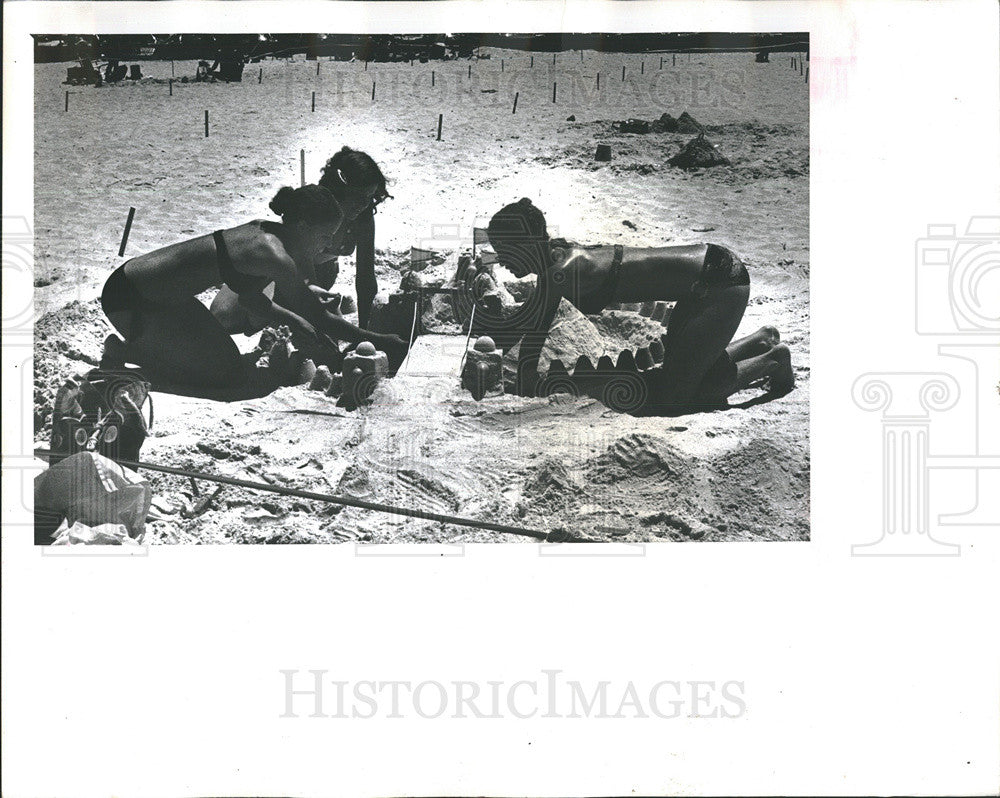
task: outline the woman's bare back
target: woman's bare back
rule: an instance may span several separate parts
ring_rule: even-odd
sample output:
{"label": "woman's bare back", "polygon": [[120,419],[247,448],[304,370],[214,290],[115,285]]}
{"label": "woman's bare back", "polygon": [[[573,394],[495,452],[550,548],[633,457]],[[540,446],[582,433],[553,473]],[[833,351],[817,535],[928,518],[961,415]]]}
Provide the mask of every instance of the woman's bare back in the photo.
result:
{"label": "woman's bare back", "polygon": [[[149,300],[161,303],[174,304],[224,282],[220,269],[219,255],[212,233],[164,247],[132,259],[125,264],[125,274],[134,287]],[[265,276],[266,264],[260,253],[281,248],[280,240],[265,228],[268,223],[258,219],[222,232],[227,250],[237,270],[248,275]]]}
{"label": "woman's bare back", "polygon": [[614,271],[615,246],[584,247],[579,245],[552,248],[553,262],[546,277],[556,290],[577,306],[590,305],[589,299],[595,292],[606,291],[605,302],[675,301],[685,297],[701,273],[708,248],[703,244],[653,248],[622,248],[622,260],[612,285],[610,279]]}

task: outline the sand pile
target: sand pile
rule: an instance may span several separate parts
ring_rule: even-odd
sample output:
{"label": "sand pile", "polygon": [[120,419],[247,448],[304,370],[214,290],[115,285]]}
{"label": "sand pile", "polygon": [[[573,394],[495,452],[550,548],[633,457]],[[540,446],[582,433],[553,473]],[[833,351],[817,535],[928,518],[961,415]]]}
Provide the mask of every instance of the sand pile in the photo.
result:
{"label": "sand pile", "polygon": [[696,169],[730,164],[729,160],[719,152],[717,146],[708,141],[703,134],[685,144],[682,150],[668,161],[669,165],[687,169]]}

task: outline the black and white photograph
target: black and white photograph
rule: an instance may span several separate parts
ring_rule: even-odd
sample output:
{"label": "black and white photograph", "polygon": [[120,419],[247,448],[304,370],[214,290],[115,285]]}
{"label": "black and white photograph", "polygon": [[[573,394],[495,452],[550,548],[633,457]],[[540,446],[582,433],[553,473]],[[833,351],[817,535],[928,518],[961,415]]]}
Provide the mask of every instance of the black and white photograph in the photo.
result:
{"label": "black and white photograph", "polygon": [[1000,761],[1000,187],[1000,5],[990,0],[72,0],[10,0],[3,4],[2,577],[0,581],[0,790],[5,798],[427,797],[1000,795]]}
{"label": "black and white photograph", "polygon": [[608,542],[804,541],[809,539],[809,33],[803,32],[304,34],[36,35],[35,36],[35,437],[48,468],[36,479],[36,544]]}

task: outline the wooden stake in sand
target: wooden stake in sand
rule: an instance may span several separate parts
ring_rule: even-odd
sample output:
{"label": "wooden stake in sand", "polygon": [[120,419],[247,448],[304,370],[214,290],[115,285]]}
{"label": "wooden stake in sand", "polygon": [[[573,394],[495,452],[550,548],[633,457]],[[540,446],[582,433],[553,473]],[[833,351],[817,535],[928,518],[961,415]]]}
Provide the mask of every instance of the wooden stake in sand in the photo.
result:
{"label": "wooden stake in sand", "polygon": [[805,83],[808,83],[809,79],[809,67],[806,67],[805,72]]}
{"label": "wooden stake in sand", "polygon": [[305,151],[303,148],[300,152],[300,186],[305,186]]}
{"label": "wooden stake in sand", "polygon": [[596,84],[596,88],[599,92],[600,88],[600,73],[597,73]]}
{"label": "wooden stake in sand", "polygon": [[501,59],[501,70],[502,74],[504,72],[505,64],[504,59]]}
{"label": "wooden stake in sand", "polygon": [[557,84],[555,81],[553,84],[552,98],[552,102],[555,103],[556,102],[556,98]]}
{"label": "wooden stake in sand", "polygon": [[174,62],[175,61],[171,60],[171,75],[172,77],[175,75],[174,68]]}
{"label": "wooden stake in sand", "polygon": [[311,107],[311,111],[315,113],[316,101],[316,93],[314,90],[312,93]]}
{"label": "wooden stake in sand", "polygon": [[556,63],[556,53],[553,53],[553,65],[557,64]]}
{"label": "wooden stake in sand", "polygon": [[663,67],[663,57],[660,57],[660,64],[659,68],[662,69]]}
{"label": "wooden stake in sand", "polygon": [[432,87],[435,85],[435,81],[436,77],[435,72],[436,71],[432,70]]}
{"label": "wooden stake in sand", "polygon": [[262,68],[260,68],[259,71],[258,83],[260,84],[262,81]]}
{"label": "wooden stake in sand", "polygon": [[626,68],[624,64],[622,67],[622,80],[624,83],[626,72]]}
{"label": "wooden stake in sand", "polygon": [[204,120],[204,131],[205,137],[209,137],[209,111],[205,109]]}
{"label": "wooden stake in sand", "polygon": [[518,102],[519,92],[516,92],[515,95],[514,101],[513,103],[512,114],[516,114],[517,102]]}
{"label": "wooden stake in sand", "polygon": [[676,66],[676,54],[672,54],[672,66]]}
{"label": "wooden stake in sand", "polygon": [[375,98],[376,90],[376,82],[374,81],[373,80],[371,98],[372,102],[374,102]]}
{"label": "wooden stake in sand", "polygon": [[69,90],[65,91],[65,102],[64,111],[68,113],[69,97]]}
{"label": "wooden stake in sand", "polygon": [[169,95],[172,96],[172,79],[169,79],[168,84],[169,91]]}
{"label": "wooden stake in sand", "polygon": [[642,61],[641,64],[641,75],[644,74],[644,61]]}
{"label": "wooden stake in sand", "polygon": [[119,258],[123,257],[126,249],[128,239],[136,210],[134,207],[130,207],[119,250],[118,255]]}
{"label": "wooden stake in sand", "polygon": [[468,65],[468,78],[471,79],[471,65],[472,64]]}
{"label": "wooden stake in sand", "polygon": [[320,73],[320,63],[317,59],[316,70],[316,75],[318,76]]}
{"label": "wooden stake in sand", "polygon": [[442,131],[443,118],[443,114],[439,114],[438,124],[437,131],[437,141],[441,141]]}

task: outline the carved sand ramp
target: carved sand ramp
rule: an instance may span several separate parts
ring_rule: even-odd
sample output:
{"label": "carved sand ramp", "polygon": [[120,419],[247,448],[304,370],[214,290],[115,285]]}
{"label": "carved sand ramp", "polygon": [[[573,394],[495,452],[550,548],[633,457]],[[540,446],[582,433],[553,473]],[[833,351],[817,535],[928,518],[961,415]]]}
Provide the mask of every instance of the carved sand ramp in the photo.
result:
{"label": "carved sand ramp", "polygon": [[[417,338],[397,376],[381,382],[368,406],[358,409],[362,420],[354,451],[356,472],[364,474],[371,492],[381,501],[408,507],[475,518],[496,518],[500,510],[495,501],[503,487],[502,475],[483,460],[483,430],[476,419],[458,414],[487,412],[460,385],[460,372],[465,336],[427,335]],[[349,509],[340,514],[346,529],[357,521],[364,539],[370,531],[375,542],[389,542],[403,536],[408,540],[438,540],[461,534],[468,541],[469,531],[419,519],[385,516],[374,527],[369,516]],[[476,533],[476,540],[517,540],[513,536],[491,533]],[[517,522],[507,514],[503,523]],[[492,401],[495,407],[502,399]]]}

